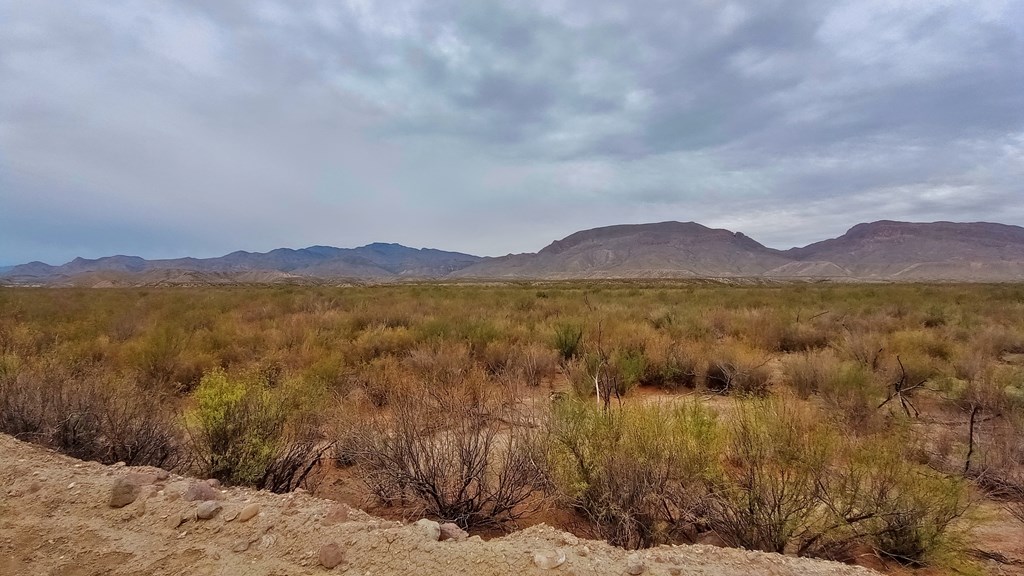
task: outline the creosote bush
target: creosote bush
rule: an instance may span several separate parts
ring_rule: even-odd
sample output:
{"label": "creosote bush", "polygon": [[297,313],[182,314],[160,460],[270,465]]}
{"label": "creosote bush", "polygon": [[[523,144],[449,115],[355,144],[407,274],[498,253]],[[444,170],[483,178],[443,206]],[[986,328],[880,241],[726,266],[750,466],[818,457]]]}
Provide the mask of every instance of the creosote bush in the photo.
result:
{"label": "creosote bush", "polygon": [[551,482],[561,499],[593,521],[601,535],[611,543],[632,548],[646,547],[666,542],[687,522],[697,522],[699,504],[706,495],[707,480],[716,469],[717,429],[714,415],[696,403],[673,407],[653,406],[633,406],[618,410],[604,411],[589,402],[567,399],[555,403],[547,427],[548,450],[546,459]]}

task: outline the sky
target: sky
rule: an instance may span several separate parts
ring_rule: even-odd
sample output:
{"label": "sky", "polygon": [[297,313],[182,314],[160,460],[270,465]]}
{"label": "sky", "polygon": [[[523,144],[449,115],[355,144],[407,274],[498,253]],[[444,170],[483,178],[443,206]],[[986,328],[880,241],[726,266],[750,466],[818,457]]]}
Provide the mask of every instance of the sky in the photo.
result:
{"label": "sky", "polygon": [[255,1],[251,0],[106,1],[0,0],[0,265],[121,254],[149,257],[216,256],[240,249],[255,251],[320,244],[349,247],[380,241],[490,255],[534,251],[577,230],[612,224],[680,220],[741,231],[767,245],[783,249],[839,235],[858,222],[882,219],[980,221],[1024,225],[1024,3],[1019,0],[752,0],[518,0],[514,2],[426,0]]}

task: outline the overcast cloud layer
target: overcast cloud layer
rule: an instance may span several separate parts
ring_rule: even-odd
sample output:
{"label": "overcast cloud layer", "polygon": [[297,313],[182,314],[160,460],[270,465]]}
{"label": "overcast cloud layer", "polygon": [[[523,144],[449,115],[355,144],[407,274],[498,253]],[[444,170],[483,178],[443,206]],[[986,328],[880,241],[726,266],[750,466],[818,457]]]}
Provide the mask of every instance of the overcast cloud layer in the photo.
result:
{"label": "overcast cloud layer", "polygon": [[615,223],[684,220],[742,231],[767,245],[784,248],[840,234],[856,222],[883,219],[1024,222],[1024,3],[1018,0],[694,1],[549,0],[505,2],[436,0],[93,2],[0,0],[0,264],[127,253],[148,257],[199,256],[319,244],[349,247],[382,240],[492,255],[535,250],[576,230]]}

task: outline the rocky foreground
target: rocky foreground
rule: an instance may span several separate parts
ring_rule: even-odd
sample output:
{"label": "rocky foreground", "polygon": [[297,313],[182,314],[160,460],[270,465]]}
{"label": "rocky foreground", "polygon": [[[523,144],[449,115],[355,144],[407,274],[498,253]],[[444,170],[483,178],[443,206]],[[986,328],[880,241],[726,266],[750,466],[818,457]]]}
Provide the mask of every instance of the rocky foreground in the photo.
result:
{"label": "rocky foreground", "polygon": [[216,483],[185,478],[152,468],[109,466],[79,461],[0,434],[0,574],[81,576],[102,574],[247,575],[340,574],[358,575],[421,574],[495,575],[500,574],[620,574],[748,576],[757,575],[877,575],[868,569],[835,563],[707,546],[676,546],[633,552],[590,541],[541,525],[488,541],[425,519],[409,525],[383,520],[340,504],[301,493],[281,495],[241,488],[222,489]]}

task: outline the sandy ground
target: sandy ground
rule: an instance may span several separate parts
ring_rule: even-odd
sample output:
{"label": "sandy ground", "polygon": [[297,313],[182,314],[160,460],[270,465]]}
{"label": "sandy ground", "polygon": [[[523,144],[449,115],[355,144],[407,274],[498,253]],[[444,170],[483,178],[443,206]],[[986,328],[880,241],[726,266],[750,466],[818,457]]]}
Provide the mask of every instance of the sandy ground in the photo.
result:
{"label": "sandy ground", "polygon": [[[223,508],[209,520],[195,518],[201,502],[186,500],[185,493],[200,482],[148,468],[117,467],[78,461],[0,434],[0,574],[79,576],[105,574],[209,575],[374,574],[441,574],[476,575],[561,573],[583,575],[628,574],[749,576],[754,575],[877,575],[868,569],[827,562],[704,546],[662,547],[635,553],[579,538],[541,524],[488,542],[478,538],[438,541],[422,526],[382,520],[345,505],[299,493],[283,495],[238,488],[211,491]],[[139,494],[133,502],[119,509],[111,506],[112,488],[119,480]],[[329,570],[320,563],[321,547],[335,543],[341,563]],[[243,522],[239,512],[255,502],[260,513]],[[545,569],[539,566],[563,559],[559,566]]]}

